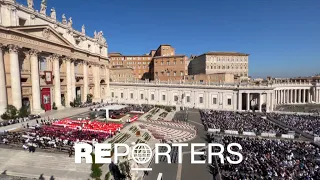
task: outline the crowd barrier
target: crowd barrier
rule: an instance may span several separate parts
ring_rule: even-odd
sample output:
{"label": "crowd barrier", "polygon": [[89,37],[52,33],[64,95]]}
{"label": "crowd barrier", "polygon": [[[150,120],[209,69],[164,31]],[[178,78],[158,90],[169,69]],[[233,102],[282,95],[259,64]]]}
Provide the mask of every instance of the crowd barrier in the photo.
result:
{"label": "crowd barrier", "polygon": [[276,137],[276,133],[261,133],[261,136],[264,137]]}
{"label": "crowd barrier", "polygon": [[238,131],[230,130],[225,130],[225,133],[228,134],[233,134],[238,135],[239,134]]}
{"label": "crowd barrier", "polygon": [[220,129],[214,129],[208,128],[207,132],[212,133],[216,133],[220,132]]}
{"label": "crowd barrier", "polygon": [[256,133],[252,132],[243,132],[243,135],[252,136],[256,136]]}
{"label": "crowd barrier", "polygon": [[283,138],[290,139],[294,139],[294,135],[292,134],[282,134],[281,137]]}

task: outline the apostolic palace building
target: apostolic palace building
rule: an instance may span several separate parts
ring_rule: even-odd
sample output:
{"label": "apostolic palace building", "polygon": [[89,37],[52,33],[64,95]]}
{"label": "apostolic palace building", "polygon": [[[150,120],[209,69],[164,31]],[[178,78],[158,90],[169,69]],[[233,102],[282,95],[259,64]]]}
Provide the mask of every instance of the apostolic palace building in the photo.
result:
{"label": "apostolic palace building", "polygon": [[[62,22],[57,21],[55,8],[47,8],[45,0],[42,1],[40,10],[34,9],[33,0],[26,0],[25,5],[18,4],[13,0],[0,0],[0,42],[1,46],[0,57],[0,114],[5,112],[7,105],[13,105],[18,109],[24,105],[30,105],[32,113],[43,112],[42,107],[47,111],[52,109],[53,102],[58,109],[70,106],[70,102],[79,97],[83,103],[87,100],[87,95],[92,93],[94,101],[110,101],[122,103],[153,104],[224,110],[237,110],[241,111],[250,110],[253,106],[260,110],[264,108],[268,111],[272,111],[277,104],[293,104],[320,103],[320,84],[318,79],[289,80],[285,79],[271,79],[256,83],[247,82],[227,84],[221,83],[203,83],[163,80],[157,78],[153,81],[138,81],[110,82],[109,72],[110,68],[108,54],[108,46],[102,31],[94,33],[93,37],[86,36],[84,24],[79,32],[73,28],[73,22],[71,17],[68,18],[62,13]],[[241,75],[248,76],[247,58]],[[155,68],[155,75],[157,71],[159,77],[164,70]],[[177,70],[176,74],[186,75],[184,70]],[[174,65],[170,77],[175,75]],[[156,59],[167,56],[166,54],[161,54]],[[129,63],[135,64],[132,58]],[[163,62],[159,60],[158,64]]]}

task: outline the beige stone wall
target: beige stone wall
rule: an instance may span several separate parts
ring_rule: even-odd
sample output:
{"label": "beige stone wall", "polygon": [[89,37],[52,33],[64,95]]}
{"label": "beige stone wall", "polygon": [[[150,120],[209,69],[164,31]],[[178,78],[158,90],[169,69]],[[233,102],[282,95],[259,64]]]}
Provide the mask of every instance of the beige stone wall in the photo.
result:
{"label": "beige stone wall", "polygon": [[233,74],[221,73],[218,73],[214,74],[203,74],[191,75],[185,76],[185,81],[191,83],[191,82],[196,83],[230,83],[234,83],[235,81],[234,76]]}
{"label": "beige stone wall", "polygon": [[133,69],[129,68],[111,68],[110,71],[110,77],[111,81],[122,82],[129,81],[129,82],[131,81],[132,82],[135,78],[133,74]]}

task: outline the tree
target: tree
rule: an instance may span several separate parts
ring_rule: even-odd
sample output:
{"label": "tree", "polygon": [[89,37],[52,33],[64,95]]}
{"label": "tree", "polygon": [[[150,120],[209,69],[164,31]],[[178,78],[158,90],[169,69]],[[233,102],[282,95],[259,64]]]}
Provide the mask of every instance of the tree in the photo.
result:
{"label": "tree", "polygon": [[8,105],[6,109],[8,110],[6,112],[10,119],[12,119],[16,118],[18,112],[16,107],[12,105]]}
{"label": "tree", "polygon": [[105,176],[105,180],[110,180],[111,174],[109,171]]}
{"label": "tree", "polygon": [[100,168],[101,165],[100,164],[96,164],[95,161],[95,154],[93,153],[91,154],[92,158],[92,162],[91,171],[90,177],[91,177],[97,180],[100,180],[100,178],[102,174],[102,170]]}
{"label": "tree", "polygon": [[93,95],[91,94],[87,94],[87,103],[92,103],[92,101]]}
{"label": "tree", "polygon": [[1,119],[5,120],[9,120],[10,118],[10,117],[5,111],[5,113],[1,115]]}
{"label": "tree", "polygon": [[19,111],[18,116],[21,118],[26,117],[30,115],[29,107],[27,106],[22,106]]}
{"label": "tree", "polygon": [[124,157],[125,161],[124,161],[120,163],[119,162],[119,167],[121,171],[122,174],[126,177],[130,179],[131,179],[131,169],[129,161],[125,158]]}

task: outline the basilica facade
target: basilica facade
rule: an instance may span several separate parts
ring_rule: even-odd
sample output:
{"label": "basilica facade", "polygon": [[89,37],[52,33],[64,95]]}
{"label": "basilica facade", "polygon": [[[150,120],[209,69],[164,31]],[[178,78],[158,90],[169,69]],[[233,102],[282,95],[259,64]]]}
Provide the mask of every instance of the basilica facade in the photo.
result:
{"label": "basilica facade", "polygon": [[0,0],[0,44],[1,48],[0,53],[0,114],[4,113],[8,104],[15,106],[18,109],[25,105],[29,105],[31,109],[32,113],[38,113],[52,109],[53,102],[58,109],[70,106],[70,102],[79,97],[82,102],[86,102],[88,94],[93,94],[93,101],[100,101],[107,98],[107,94],[109,86],[109,72],[108,47],[107,43],[102,31],[94,33],[94,37],[87,37],[84,24],[80,32],[72,28],[73,21],[72,18],[67,18],[63,13],[61,22],[57,21],[55,9],[51,7],[51,12],[47,13],[46,0],[41,1],[41,10],[34,9],[33,0],[26,0],[26,5],[19,4],[13,0]]}

